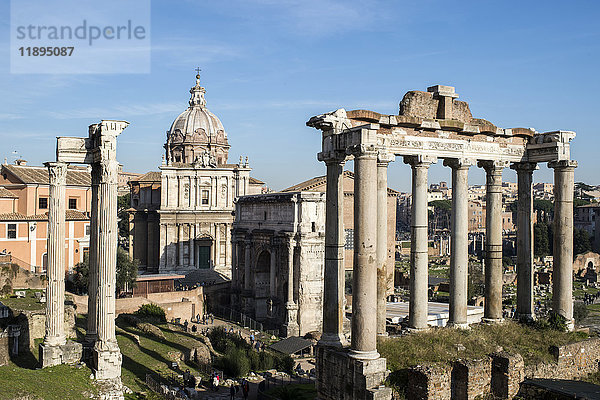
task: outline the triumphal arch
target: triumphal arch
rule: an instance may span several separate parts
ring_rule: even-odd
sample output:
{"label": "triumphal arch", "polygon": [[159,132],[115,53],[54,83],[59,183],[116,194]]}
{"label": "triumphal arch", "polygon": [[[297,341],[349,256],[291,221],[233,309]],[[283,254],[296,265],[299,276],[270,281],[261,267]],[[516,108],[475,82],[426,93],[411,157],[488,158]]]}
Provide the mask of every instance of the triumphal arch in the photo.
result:
{"label": "triumphal arch", "polygon": [[[578,164],[570,158],[570,142],[575,136],[575,132],[559,131],[540,133],[528,128],[502,129],[484,119],[473,118],[467,102],[459,101],[453,87],[438,85],[427,88],[427,92],[411,91],[404,95],[397,115],[387,115],[365,110],[347,111],[343,109],[313,117],[306,124],[322,131],[322,150],[317,157],[327,165],[327,173],[323,334],[317,357],[317,386],[320,399],[387,399],[391,397],[391,389],[381,386],[386,376],[386,360],[377,353],[377,335],[385,335],[386,280],[377,278],[385,276],[387,255],[386,240],[386,195],[388,165],[399,155],[412,169],[412,210],[411,233],[409,328],[413,330],[427,329],[428,302],[427,203],[427,176],[429,166],[439,161],[452,170],[452,190],[449,327],[467,328],[468,218],[468,171],[471,166],[483,168],[486,173],[486,199],[485,322],[492,323],[502,322],[502,172],[505,167],[516,170],[518,179],[517,262],[518,279],[517,312],[521,319],[533,319],[533,222],[532,177],[538,163],[546,163],[554,169],[555,189],[553,299],[553,311],[566,319],[569,326],[573,328],[572,279],[574,170]],[[351,344],[347,345],[343,332],[344,267],[343,258],[344,247],[342,174],[344,163],[353,159],[355,173],[353,295]]]}

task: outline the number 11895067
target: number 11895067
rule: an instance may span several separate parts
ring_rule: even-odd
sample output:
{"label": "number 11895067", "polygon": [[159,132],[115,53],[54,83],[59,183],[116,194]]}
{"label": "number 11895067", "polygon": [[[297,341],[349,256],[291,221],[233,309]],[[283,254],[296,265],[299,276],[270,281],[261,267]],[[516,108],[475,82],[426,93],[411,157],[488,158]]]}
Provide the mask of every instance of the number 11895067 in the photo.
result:
{"label": "number 11895067", "polygon": [[74,47],[55,47],[49,46],[47,47],[21,47],[17,50],[19,50],[20,56],[32,56],[36,57],[41,56],[72,56],[74,49]]}

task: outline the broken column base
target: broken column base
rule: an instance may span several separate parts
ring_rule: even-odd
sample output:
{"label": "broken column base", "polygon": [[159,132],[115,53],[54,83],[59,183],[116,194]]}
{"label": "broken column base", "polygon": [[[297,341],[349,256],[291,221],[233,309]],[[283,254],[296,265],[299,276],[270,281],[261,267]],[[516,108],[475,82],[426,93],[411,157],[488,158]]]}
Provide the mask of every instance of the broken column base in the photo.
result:
{"label": "broken column base", "polygon": [[124,387],[119,376],[118,378],[99,380],[94,384],[98,389],[98,400],[124,400],[124,394],[128,389]]}
{"label": "broken column base", "polygon": [[332,348],[324,346],[318,346],[316,363],[317,377],[317,391],[319,400],[388,400],[392,398],[392,389],[383,385],[388,373],[386,366],[386,359],[381,357],[373,360],[362,360],[354,359],[349,356],[349,348]]}
{"label": "broken column base", "polygon": [[121,373],[122,356],[120,350],[116,341],[112,342],[103,342],[97,341],[92,352],[92,363],[94,374],[96,380],[109,380],[120,379]]}
{"label": "broken column base", "polygon": [[43,368],[49,367],[61,364],[73,364],[79,362],[82,357],[82,344],[71,341],[67,341],[64,345],[58,345],[52,346],[42,343],[39,346],[39,358],[42,369]]}

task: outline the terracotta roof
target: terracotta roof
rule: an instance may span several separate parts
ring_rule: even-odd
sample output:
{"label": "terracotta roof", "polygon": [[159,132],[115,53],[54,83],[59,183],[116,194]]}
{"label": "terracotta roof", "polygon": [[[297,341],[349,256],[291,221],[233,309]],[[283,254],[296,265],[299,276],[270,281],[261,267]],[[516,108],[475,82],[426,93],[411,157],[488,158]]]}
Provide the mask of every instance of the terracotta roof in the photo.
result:
{"label": "terracotta roof", "polygon": [[[281,192],[311,191],[316,189],[317,187],[326,185],[326,176],[319,176],[300,183],[285,189],[281,190]],[[343,175],[345,178],[354,179],[354,173],[350,171],[343,171]],[[401,193],[388,187],[388,195],[392,195],[396,196]]]}
{"label": "terracotta roof", "polygon": [[[7,170],[12,175],[25,184],[49,184],[49,175],[47,167],[33,166],[21,166],[4,164],[1,169],[4,174]],[[81,167],[69,166],[67,173],[67,186],[91,186],[91,175],[87,168]]]}
{"label": "terracotta roof", "polygon": [[7,189],[3,187],[0,187],[0,198],[18,198],[18,196],[17,196]]}
{"label": "terracotta roof", "polygon": [[256,178],[252,177],[249,178],[249,182],[250,184],[254,184],[261,185],[266,183]]}
{"label": "terracotta roof", "polygon": [[131,179],[132,182],[161,182],[161,172],[155,171],[150,171],[136,178]]}
{"label": "terracotta roof", "polygon": [[[8,213],[6,214],[0,214],[0,221],[44,221],[48,219],[48,213],[33,215],[26,215],[18,213]],[[81,220],[85,221],[90,219],[85,213],[79,211],[73,210],[66,210],[66,214],[65,216],[66,220]]]}

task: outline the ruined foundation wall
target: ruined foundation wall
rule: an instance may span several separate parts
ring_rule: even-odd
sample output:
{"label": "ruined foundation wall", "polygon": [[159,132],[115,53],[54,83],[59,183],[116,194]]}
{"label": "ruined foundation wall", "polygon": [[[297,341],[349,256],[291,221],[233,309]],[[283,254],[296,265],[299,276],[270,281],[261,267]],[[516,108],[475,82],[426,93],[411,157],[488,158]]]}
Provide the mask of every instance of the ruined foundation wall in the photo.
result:
{"label": "ruined foundation wall", "polygon": [[553,348],[551,351],[555,358],[555,362],[547,363],[542,363],[532,366],[525,367],[522,356],[505,352],[494,353],[482,360],[459,360],[451,366],[436,366],[432,365],[418,366],[411,368],[408,373],[407,399],[411,400],[442,399],[474,399],[480,396],[492,395],[501,399],[513,398],[518,392],[521,383],[527,378],[568,379],[580,378],[599,371],[600,355],[600,339],[591,339],[584,341]]}

